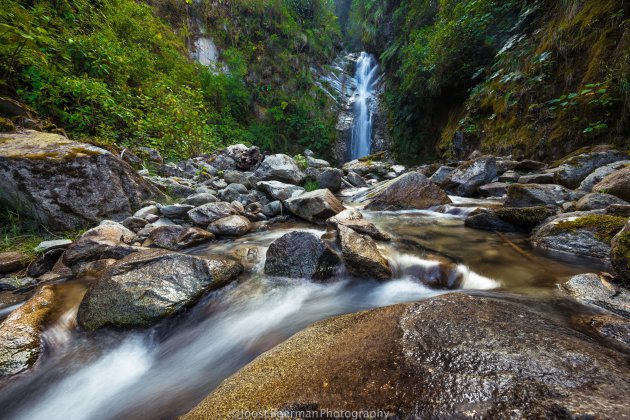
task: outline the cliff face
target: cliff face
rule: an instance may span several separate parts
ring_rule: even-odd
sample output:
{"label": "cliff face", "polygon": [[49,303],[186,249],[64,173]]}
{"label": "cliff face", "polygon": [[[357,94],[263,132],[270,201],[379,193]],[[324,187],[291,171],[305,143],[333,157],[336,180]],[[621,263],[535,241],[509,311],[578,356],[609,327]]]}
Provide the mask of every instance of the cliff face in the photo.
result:
{"label": "cliff face", "polygon": [[351,43],[359,43],[379,53],[387,74],[388,83],[385,95],[396,155],[409,160],[420,160],[438,156],[463,157],[476,148],[487,152],[531,156],[541,159],[552,159],[582,146],[609,142],[628,148],[630,127],[630,37],[629,4],[621,0],[517,1],[388,1],[353,2],[349,31]]}

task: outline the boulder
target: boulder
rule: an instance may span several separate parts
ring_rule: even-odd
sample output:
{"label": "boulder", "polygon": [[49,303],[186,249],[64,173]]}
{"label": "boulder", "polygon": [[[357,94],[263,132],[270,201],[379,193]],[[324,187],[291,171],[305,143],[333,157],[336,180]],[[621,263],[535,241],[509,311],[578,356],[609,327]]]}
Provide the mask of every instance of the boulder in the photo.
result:
{"label": "boulder", "polygon": [[571,191],[560,185],[546,184],[512,184],[507,187],[507,197],[505,203],[505,207],[530,207],[551,205],[558,206],[562,205],[565,201],[569,201],[571,197]]}
{"label": "boulder", "polygon": [[608,259],[610,255],[612,238],[624,227],[627,219],[614,216],[595,214],[583,212],[565,213],[548,219],[534,231],[531,240],[534,245],[546,249],[600,259]]}
{"label": "boulder", "polygon": [[327,189],[333,192],[338,192],[341,188],[343,172],[342,170],[335,168],[326,168],[322,169],[316,179],[320,189]]}
{"label": "boulder", "polygon": [[336,228],[340,224],[351,229],[360,234],[368,236],[378,241],[390,241],[391,237],[386,233],[372,223],[365,220],[360,212],[354,209],[347,209],[327,220],[328,225]]}
{"label": "boulder", "polygon": [[252,223],[245,217],[238,215],[232,215],[214,221],[208,228],[209,231],[218,236],[242,236],[249,232],[252,228]]}
{"label": "boulder", "polygon": [[181,203],[184,204],[192,205],[197,207],[209,203],[217,202],[218,200],[216,196],[210,193],[203,192],[201,193],[197,193],[189,196],[185,198]]}
{"label": "boulder", "polygon": [[353,171],[349,171],[347,177],[347,181],[355,187],[360,188],[367,187],[367,183],[366,182],[360,175]]}
{"label": "boulder", "polygon": [[105,258],[112,258],[119,259],[137,250],[130,245],[134,240],[135,234],[120,223],[104,223],[91,229],[86,232],[64,251],[62,261],[66,266],[71,267],[80,262],[93,261]]}
{"label": "boulder", "polygon": [[518,172],[526,172],[537,171],[543,169],[546,165],[545,163],[537,161],[527,159],[519,162],[511,169]]}
{"label": "boulder", "polygon": [[608,164],[627,159],[628,155],[624,152],[613,150],[596,151],[566,158],[554,171],[556,183],[572,189],[578,188],[583,180],[598,168]]}
{"label": "boulder", "polygon": [[601,278],[599,274],[590,273],[574,276],[568,281],[561,285],[561,289],[579,301],[586,304],[593,305],[626,318],[630,318],[630,292],[624,288],[619,288],[615,291],[605,284],[606,280]]}
{"label": "boulder", "polygon": [[315,158],[311,156],[306,157],[308,165],[311,168],[317,168],[315,169],[330,167],[330,163],[328,161],[320,159]]}
{"label": "boulder", "polygon": [[376,187],[366,195],[371,198],[371,202],[366,206],[367,209],[374,210],[422,209],[424,209],[439,205],[452,203],[448,196],[444,191],[434,184],[426,177],[418,172],[410,172]]}
{"label": "boulder", "polygon": [[596,192],[611,194],[624,200],[630,203],[630,166],[625,166],[624,168],[616,171],[607,176],[593,187],[593,191]]}
{"label": "boulder", "polygon": [[342,225],[338,225],[338,229],[341,248],[348,271],[355,276],[365,278],[373,278],[379,280],[386,280],[391,279],[393,274],[389,262],[380,252],[375,242],[369,237],[356,232],[350,228]]}
{"label": "boulder", "polygon": [[320,189],[314,191],[305,193],[299,196],[288,199],[284,203],[288,210],[295,215],[313,223],[323,224],[329,218],[344,210],[343,204],[327,189]]}
{"label": "boulder", "polygon": [[283,154],[274,154],[266,157],[254,174],[262,180],[274,180],[297,185],[301,183],[305,178],[304,174],[300,169],[294,159],[287,155]]}
{"label": "boulder", "polygon": [[93,330],[104,327],[120,327],[125,328],[148,327],[165,317],[176,314],[195,303],[206,291],[216,289],[224,286],[236,278],[242,271],[242,265],[236,261],[217,259],[206,259],[164,250],[148,250],[131,255],[119,261],[108,269],[92,286],[85,296],[79,308],[77,319],[80,325],[87,330]]}
{"label": "boulder", "polygon": [[630,370],[625,354],[605,347],[587,336],[515,303],[479,296],[446,294],[425,300],[336,317],[314,324],[258,358],[226,380],[194,409],[184,416],[183,420],[229,418],[236,412],[311,410],[344,418],[346,412],[365,413],[365,417],[410,419],[423,418],[618,418],[630,415]]}
{"label": "boulder", "polygon": [[354,172],[358,174],[359,176],[364,177],[368,175],[375,175],[381,177],[388,173],[388,165],[385,163],[377,160],[371,159],[368,155],[368,157],[355,160],[345,163],[342,168],[346,173]]}
{"label": "boulder", "polygon": [[174,226],[163,226],[153,229],[148,236],[149,243],[143,244],[146,246],[151,246],[175,251],[194,246],[210,241],[215,238],[212,233],[202,229],[194,227],[190,228],[176,225]]}
{"label": "boulder", "polygon": [[51,271],[64,252],[64,248],[52,248],[47,251],[34,261],[28,266],[27,275],[34,278],[42,276],[46,273]]}
{"label": "boulder", "polygon": [[28,130],[18,133],[0,135],[0,204],[19,211],[21,216],[33,219],[53,230],[72,230],[96,223],[105,218],[124,219],[145,200],[159,194],[158,190],[141,177],[127,163],[105,150],[91,145],[75,142],[59,135]]}
{"label": "boulder", "polygon": [[630,165],[630,160],[623,160],[616,162],[598,168],[585,178],[581,183],[578,189],[588,193],[592,192],[595,185],[600,182],[606,177],[616,171],[622,169],[626,166]]}
{"label": "boulder", "polygon": [[630,222],[628,222],[622,230],[615,235],[611,242],[611,262],[617,276],[623,284],[630,288]]}
{"label": "boulder", "polygon": [[284,201],[289,199],[300,195],[305,192],[304,188],[298,186],[277,181],[259,181],[256,186],[260,190],[277,200]]}
{"label": "boulder", "polygon": [[53,311],[56,296],[52,286],[44,286],[22,306],[12,311],[9,315],[0,325],[0,377],[13,375],[21,372],[32,366],[38,359],[42,351],[41,333]]}
{"label": "boulder", "polygon": [[136,232],[140,230],[146,226],[149,222],[145,219],[133,216],[131,216],[123,220],[121,224],[126,228],[132,231]]}
{"label": "boulder", "polygon": [[223,177],[227,184],[239,184],[243,185],[247,189],[251,189],[252,185],[247,174],[240,171],[228,170],[224,172]]}
{"label": "boulder", "polygon": [[39,253],[48,251],[54,249],[65,249],[72,244],[72,240],[68,239],[59,239],[57,240],[52,240],[44,241],[38,244],[34,249],[34,251]]}
{"label": "boulder", "polygon": [[518,182],[519,178],[520,179],[521,175],[514,171],[506,171],[506,172],[499,176],[498,179],[499,182],[509,183],[513,183]]}
{"label": "boulder", "polygon": [[285,277],[324,280],[330,278],[341,261],[335,252],[321,239],[309,232],[294,231],[286,234],[273,242],[267,250],[264,272],[268,275]]}
{"label": "boulder", "polygon": [[267,217],[274,217],[279,215],[282,214],[283,206],[281,202],[279,201],[274,201],[269,203],[262,207],[261,212]]}
{"label": "boulder", "polygon": [[222,152],[225,156],[233,161],[236,169],[244,171],[248,171],[260,163],[263,157],[258,146],[248,146],[241,144],[237,144],[228,147]]}
{"label": "boulder", "polygon": [[148,161],[154,163],[161,164],[163,163],[163,159],[160,153],[156,150],[152,148],[148,147],[136,147],[131,149],[132,153],[139,158],[144,161]]}
{"label": "boulder", "polygon": [[220,196],[222,201],[231,202],[236,201],[240,201],[242,195],[248,195],[248,190],[245,185],[239,184],[229,184],[227,187],[220,191]]}
{"label": "boulder", "polygon": [[535,207],[503,208],[494,209],[495,214],[504,221],[523,229],[524,231],[529,232],[541,223],[548,218],[557,214],[557,210],[553,207],[548,207],[539,206]]}
{"label": "boulder", "polygon": [[472,161],[469,161],[461,165],[452,172],[442,184],[443,188],[452,193],[459,196],[471,196],[476,194],[478,188],[482,185],[490,183],[497,175],[496,158],[492,156],[483,156]]}
{"label": "boulder", "polygon": [[584,211],[600,209],[604,209],[611,205],[627,205],[627,202],[619,198],[609,194],[597,193],[589,193],[582,197],[581,199],[577,201],[576,206],[576,211]]}
{"label": "boulder", "polygon": [[523,184],[555,184],[555,175],[552,173],[540,173],[536,174],[524,175],[518,178],[518,183]]}
{"label": "boulder", "polygon": [[0,254],[0,274],[7,274],[11,273],[16,272],[24,268],[28,265],[28,256],[20,252],[4,252]]}
{"label": "boulder", "polygon": [[448,166],[440,166],[435,173],[433,173],[429,179],[433,182],[438,185],[440,185],[446,181],[446,180],[455,169],[455,168]]}
{"label": "boulder", "polygon": [[150,205],[142,208],[136,211],[133,215],[133,217],[136,217],[145,219],[150,215],[157,215],[159,214],[159,210],[157,206],[155,205]]}
{"label": "boulder", "polygon": [[189,211],[195,208],[195,205],[185,204],[173,204],[171,205],[166,205],[159,208],[160,213],[164,216],[171,219],[187,219]]}
{"label": "boulder", "polygon": [[200,226],[205,227],[215,221],[228,216],[238,214],[240,210],[236,208],[232,204],[224,202],[214,202],[212,203],[208,203],[190,210],[188,213],[189,218],[196,224]]}
{"label": "boulder", "polygon": [[501,182],[491,182],[493,183],[486,184],[479,187],[478,190],[479,194],[483,197],[502,197],[505,195],[508,184]]}
{"label": "boulder", "polygon": [[465,227],[491,231],[506,232],[517,232],[523,230],[519,227],[500,218],[494,210],[486,209],[477,209],[470,214],[465,220]]}

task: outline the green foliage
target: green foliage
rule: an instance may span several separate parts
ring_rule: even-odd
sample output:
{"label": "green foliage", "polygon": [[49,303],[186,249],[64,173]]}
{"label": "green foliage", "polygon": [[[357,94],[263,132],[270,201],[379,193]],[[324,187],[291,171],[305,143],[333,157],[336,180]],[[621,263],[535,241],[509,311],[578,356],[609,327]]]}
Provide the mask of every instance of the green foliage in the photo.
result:
{"label": "green foliage", "polygon": [[299,154],[294,156],[294,159],[296,163],[301,170],[306,170],[308,167],[308,162],[306,158],[306,157],[301,154]]}
{"label": "green foliage", "polygon": [[318,181],[310,178],[307,178],[304,184],[304,187],[307,192],[309,192],[317,190],[320,188]]}
{"label": "green foliage", "polygon": [[[331,139],[332,115],[318,112],[320,106],[330,108],[324,95],[319,93],[310,77],[310,65],[331,59],[340,33],[333,15],[334,6],[330,0],[235,0],[230,2],[165,0],[148,0],[149,5],[132,0],[89,0],[31,1],[4,0],[0,13],[0,93],[19,98],[78,138],[89,138],[99,143],[124,147],[144,145],[157,148],[168,158],[178,158],[212,150],[234,142],[255,143],[275,151],[297,149],[299,144],[315,141],[323,150]],[[225,72],[199,65],[189,60],[187,47],[196,28],[189,23],[193,12],[203,20],[209,34],[221,48],[221,62],[229,71]]]}

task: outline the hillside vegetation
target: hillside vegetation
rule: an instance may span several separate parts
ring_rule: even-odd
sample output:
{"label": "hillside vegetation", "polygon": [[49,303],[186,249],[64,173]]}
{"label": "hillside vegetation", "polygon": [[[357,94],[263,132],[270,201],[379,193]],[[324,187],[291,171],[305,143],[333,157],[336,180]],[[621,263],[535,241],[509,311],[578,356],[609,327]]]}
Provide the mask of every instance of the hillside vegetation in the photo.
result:
{"label": "hillside vegetation", "polygon": [[378,53],[388,76],[386,99],[398,157],[410,159],[427,159],[436,155],[462,157],[475,148],[490,152],[523,154],[543,158],[560,155],[581,146],[604,142],[628,146],[630,94],[630,36],[629,3],[622,0],[503,1],[493,0],[353,0],[350,21],[351,48],[366,48]]}
{"label": "hillside vegetation", "polygon": [[[66,129],[71,136],[112,147],[153,146],[172,159],[214,150],[219,146],[241,142],[258,144],[273,151],[298,150],[306,145],[324,152],[334,136],[334,119],[327,99],[313,84],[309,67],[332,60],[340,39],[332,0],[245,0],[219,1],[152,0],[149,4],[132,0],[85,0],[25,1],[5,0],[0,11],[0,94],[18,99],[32,106],[41,116]],[[200,30],[199,23],[220,48],[221,71],[195,64],[188,56],[193,37]]]}

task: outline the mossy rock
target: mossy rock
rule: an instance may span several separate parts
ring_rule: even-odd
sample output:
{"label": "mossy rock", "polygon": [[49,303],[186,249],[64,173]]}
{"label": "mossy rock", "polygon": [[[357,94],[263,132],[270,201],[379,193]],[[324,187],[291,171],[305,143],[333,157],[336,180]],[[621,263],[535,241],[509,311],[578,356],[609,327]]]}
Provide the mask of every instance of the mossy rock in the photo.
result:
{"label": "mossy rock", "polygon": [[6,118],[0,117],[0,132],[11,132],[15,130],[15,125],[11,120]]}
{"label": "mossy rock", "polygon": [[611,243],[611,261],[616,273],[618,277],[625,286],[630,286],[630,220],[625,226],[613,239]]}
{"label": "mossy rock", "polygon": [[546,219],[556,214],[555,210],[542,206],[534,206],[536,207],[512,208],[504,208],[496,209],[496,213],[499,218],[507,222],[530,231],[540,224]]}
{"label": "mossy rock", "polygon": [[608,215],[589,215],[572,220],[562,221],[555,224],[555,229],[558,231],[572,232],[581,229],[588,230],[592,232],[597,239],[603,242],[610,242],[615,235],[621,230],[623,229],[627,221],[626,218]]}

